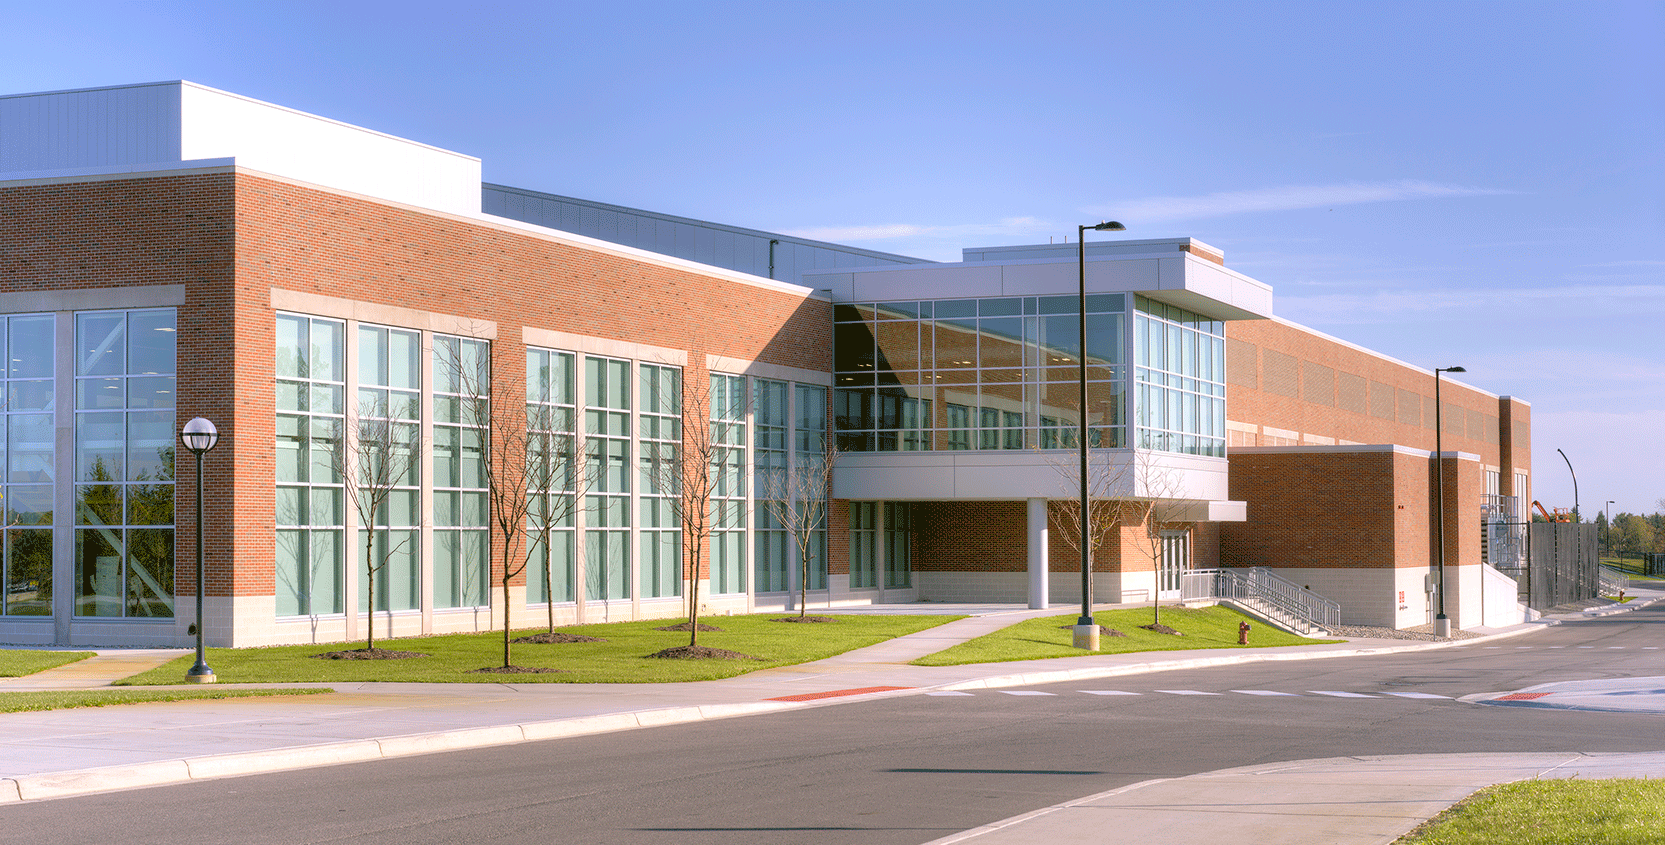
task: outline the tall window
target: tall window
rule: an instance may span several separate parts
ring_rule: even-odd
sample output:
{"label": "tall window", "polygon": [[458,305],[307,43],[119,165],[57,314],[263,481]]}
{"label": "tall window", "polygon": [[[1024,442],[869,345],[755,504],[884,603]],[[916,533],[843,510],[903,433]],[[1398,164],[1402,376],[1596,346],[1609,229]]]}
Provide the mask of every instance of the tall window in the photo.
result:
{"label": "tall window", "polygon": [[778,518],[776,509],[780,504],[765,503],[770,498],[783,502],[790,498],[789,481],[783,477],[789,467],[787,434],[789,385],[785,382],[759,379],[754,381],[754,483],[757,523],[754,535],[754,588],[758,593],[781,592],[791,589],[789,573],[796,558],[796,543],[788,529]]}
{"label": "tall window", "polygon": [[682,593],[681,532],[676,509],[679,489],[682,431],[681,426],[682,372],[676,367],[648,364],[640,364],[639,437],[641,477],[639,496],[640,530],[639,540],[641,597],[679,597]]}
{"label": "tall window", "polygon": [[53,584],[52,540],[54,460],[53,440],[55,319],[52,315],[0,316],[0,465],[0,524],[5,528],[0,540],[0,560],[4,573],[4,592],[0,613],[12,616],[43,616],[52,614]]}
{"label": "tall window", "polygon": [[1064,448],[1073,445],[1079,420],[1079,379],[1083,353],[1087,362],[1089,435],[1094,446],[1126,446],[1123,355],[1126,296],[1119,294],[1097,294],[1087,297],[1087,337],[1081,338],[1078,296],[1013,297],[840,305],[835,307],[835,415],[840,450],[863,451]]}
{"label": "tall window", "polygon": [[345,376],[344,325],[338,321],[279,314],[276,327],[276,435],[275,560],[277,616],[336,614],[344,612],[344,491],[334,454],[344,429]]}
{"label": "tall window", "polygon": [[855,588],[874,588],[878,587],[877,564],[879,557],[877,518],[876,513],[878,502],[850,502],[850,587]]}
{"label": "tall window", "polygon": [[717,373],[711,373],[710,436],[713,449],[711,472],[713,483],[711,502],[711,593],[716,594],[745,593],[746,548],[745,543],[747,497],[746,480],[746,386],[744,377]]}
{"label": "tall window", "polygon": [[584,396],[586,475],[590,483],[586,516],[585,590],[588,600],[626,599],[630,597],[630,456],[631,365],[629,361],[591,356],[584,358],[585,374]]}
{"label": "tall window", "polygon": [[[408,443],[420,448],[420,439],[411,434],[420,427],[421,349],[419,332],[361,324],[358,335],[359,378],[357,414],[362,423],[356,433],[362,438],[367,431],[389,431],[391,448],[403,451]],[[421,499],[419,461],[406,459],[400,463],[408,469],[403,478],[397,478],[376,518],[375,556],[380,567],[376,574],[375,610],[414,610],[420,608],[420,583],[419,579]],[[361,520],[357,553],[360,559],[360,584],[367,584],[369,562],[363,535],[371,529]],[[369,591],[360,589],[359,610],[371,609]]]}
{"label": "tall window", "polygon": [[484,441],[490,434],[490,351],[485,341],[440,335],[434,338],[433,363],[434,417],[432,459],[433,481],[433,603],[436,608],[484,606],[489,603],[490,541],[485,470]]}
{"label": "tall window", "polygon": [[[826,452],[829,445],[827,437],[827,389],[814,385],[794,384],[795,430],[793,460],[799,471],[808,473],[818,481],[831,481],[824,477]],[[816,486],[814,492],[822,498],[816,509],[820,518],[812,530],[809,545],[810,559],[808,589],[825,589],[827,585],[826,524],[826,489]]]}
{"label": "tall window", "polygon": [[528,519],[528,603],[570,602],[576,599],[574,583],[575,450],[574,419],[576,408],[574,393],[574,354],[532,347],[527,353],[527,385],[528,459],[532,465]]}
{"label": "tall window", "polygon": [[1225,356],[1223,323],[1177,307],[1138,297],[1135,333],[1138,433],[1136,443],[1141,448],[1189,454],[1225,457]]}
{"label": "tall window", "polygon": [[[80,313],[76,317],[75,507],[76,615],[102,617],[172,617],[174,597],[173,523],[175,368],[175,311],[168,309]],[[50,472],[9,472],[10,480],[51,481]],[[39,458],[51,438],[35,434],[23,439]],[[47,426],[50,433],[50,415],[37,415]]]}
{"label": "tall window", "polygon": [[911,504],[903,502],[886,502],[884,506],[885,582],[886,588],[898,588],[911,586]]}

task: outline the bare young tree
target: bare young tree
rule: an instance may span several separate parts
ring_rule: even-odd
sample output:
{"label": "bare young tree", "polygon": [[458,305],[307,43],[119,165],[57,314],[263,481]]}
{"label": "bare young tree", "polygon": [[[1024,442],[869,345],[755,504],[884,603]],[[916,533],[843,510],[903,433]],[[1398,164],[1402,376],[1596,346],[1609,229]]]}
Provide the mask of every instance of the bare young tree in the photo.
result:
{"label": "bare young tree", "polygon": [[343,480],[347,498],[352,504],[365,531],[366,591],[369,602],[365,651],[374,651],[374,616],[376,608],[376,578],[397,551],[408,543],[408,532],[395,543],[390,539],[377,551],[378,529],[390,528],[390,500],[399,489],[416,486],[416,472],[422,451],[416,409],[406,400],[391,408],[386,398],[363,401],[336,424],[329,453],[334,474]]}
{"label": "bare young tree", "polygon": [[502,552],[497,572],[503,613],[502,644],[502,669],[512,668],[511,635],[513,606],[510,597],[511,581],[522,574],[529,563],[526,553],[526,529],[537,462],[531,459],[527,413],[524,404],[492,401],[493,344],[466,338],[442,336],[434,341],[439,380],[436,399],[440,416],[462,423],[461,435],[465,440],[458,456],[462,461],[477,460],[481,484],[485,487],[489,521]]}
{"label": "bare young tree", "polygon": [[541,558],[548,633],[553,634],[555,627],[554,574],[554,539],[558,527],[569,522],[582,506],[590,475],[581,456],[570,413],[565,409],[536,405],[526,410],[526,444],[527,530],[537,537],[536,554]]}
{"label": "bare young tree", "polygon": [[720,516],[714,509],[745,481],[743,463],[738,459],[744,448],[744,423],[747,409],[743,378],[711,374],[703,384],[684,377],[682,384],[682,437],[680,446],[665,446],[642,456],[647,482],[666,494],[671,513],[682,529],[683,568],[688,586],[686,593],[690,649],[698,647],[701,566],[709,550],[711,534],[719,527]]}
{"label": "bare young tree", "polygon": [[1162,501],[1178,498],[1182,481],[1175,470],[1162,464],[1156,452],[1140,449],[1133,452],[1130,474],[1134,493],[1121,501],[1123,525],[1138,530],[1141,536],[1138,546],[1142,554],[1151,561],[1153,578],[1153,626],[1160,626],[1160,602],[1163,552],[1168,533],[1188,523],[1166,519]]}
{"label": "bare young tree", "polygon": [[807,612],[807,595],[811,564],[816,548],[816,538],[826,527],[827,500],[834,468],[838,455],[837,450],[829,445],[818,453],[799,454],[791,465],[760,468],[758,498],[769,514],[792,538],[798,555],[799,571],[799,617],[804,618]]}

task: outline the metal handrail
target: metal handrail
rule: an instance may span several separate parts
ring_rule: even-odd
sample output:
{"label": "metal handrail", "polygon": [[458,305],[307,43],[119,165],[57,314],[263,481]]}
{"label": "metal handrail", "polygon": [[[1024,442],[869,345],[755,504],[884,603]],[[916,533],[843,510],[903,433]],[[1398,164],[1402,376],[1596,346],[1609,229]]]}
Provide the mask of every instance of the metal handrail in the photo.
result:
{"label": "metal handrail", "polygon": [[1603,565],[1599,567],[1599,594],[1616,597],[1628,589],[1628,575]]}
{"label": "metal handrail", "polygon": [[1191,570],[1183,574],[1181,583],[1182,601],[1216,600],[1234,602],[1303,633],[1340,625],[1340,604],[1276,575],[1264,566],[1251,568]]}

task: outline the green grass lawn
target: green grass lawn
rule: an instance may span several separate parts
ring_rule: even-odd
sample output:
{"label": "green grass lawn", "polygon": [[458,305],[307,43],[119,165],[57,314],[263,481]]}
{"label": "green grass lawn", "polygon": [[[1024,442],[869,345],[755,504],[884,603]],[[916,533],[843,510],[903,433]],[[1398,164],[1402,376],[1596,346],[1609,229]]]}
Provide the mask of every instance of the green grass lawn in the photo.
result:
{"label": "green grass lawn", "polygon": [[5,650],[0,650],[0,677],[19,677],[78,661],[93,656],[93,652],[71,651]]}
{"label": "green grass lawn", "polygon": [[1484,788],[1399,840],[1394,845],[1590,845],[1655,845],[1665,841],[1665,780],[1624,778],[1596,780],[1530,780]]}
{"label": "green grass lawn", "polygon": [[240,690],[194,687],[190,689],[170,690],[95,690],[8,692],[0,693],[0,713],[7,713],[137,704],[153,702],[206,699],[223,699],[253,697],[306,695],[333,692],[326,688],[259,689]]}
{"label": "green grass lawn", "polygon": [[[771,621],[791,614],[777,613],[727,617],[702,617],[702,622],[724,630],[699,633],[699,644],[746,654],[758,660],[707,659],[695,660],[648,659],[645,655],[688,643],[688,633],[653,630],[682,620],[664,619],[561,627],[560,631],[603,638],[607,642],[512,646],[516,666],[557,668],[564,672],[541,674],[488,674],[469,671],[501,665],[501,632],[377,640],[377,647],[422,653],[424,657],[394,660],[324,660],[311,655],[363,646],[359,643],[207,650],[206,659],[221,683],[377,682],[526,683],[654,683],[707,680],[736,676],[761,669],[818,660],[964,617],[946,615],[835,615],[832,622],[796,624]],[[180,684],[194,654],[120,682],[129,685]],[[517,636],[541,630],[516,631]]]}
{"label": "green grass lawn", "polygon": [[1162,624],[1181,632],[1182,636],[1158,633],[1138,627],[1153,622],[1151,608],[1100,611],[1093,615],[1098,624],[1126,633],[1126,638],[1101,635],[1099,652],[1088,652],[1072,647],[1073,632],[1064,626],[1072,626],[1079,616],[1075,614],[1032,619],[913,661],[914,665],[935,666],[1079,656],[1096,654],[1173,650],[1237,648],[1238,624],[1246,620],[1253,626],[1248,647],[1308,645],[1338,640],[1313,640],[1285,632],[1222,605],[1202,608],[1162,608]]}

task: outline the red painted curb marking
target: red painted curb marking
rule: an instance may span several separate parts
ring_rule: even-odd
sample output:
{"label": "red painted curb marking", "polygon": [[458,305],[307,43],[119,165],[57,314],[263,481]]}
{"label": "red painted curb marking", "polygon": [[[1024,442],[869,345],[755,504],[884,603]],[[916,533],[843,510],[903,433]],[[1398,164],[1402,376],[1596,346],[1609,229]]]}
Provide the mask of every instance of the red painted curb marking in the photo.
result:
{"label": "red painted curb marking", "polygon": [[1536,693],[1517,693],[1499,697],[1493,700],[1500,701],[1532,700],[1544,697],[1551,693],[1545,692],[1538,692]]}
{"label": "red painted curb marking", "polygon": [[786,696],[767,699],[768,701],[797,702],[808,701],[836,697],[890,691],[912,689],[911,687],[888,686],[869,687]]}

